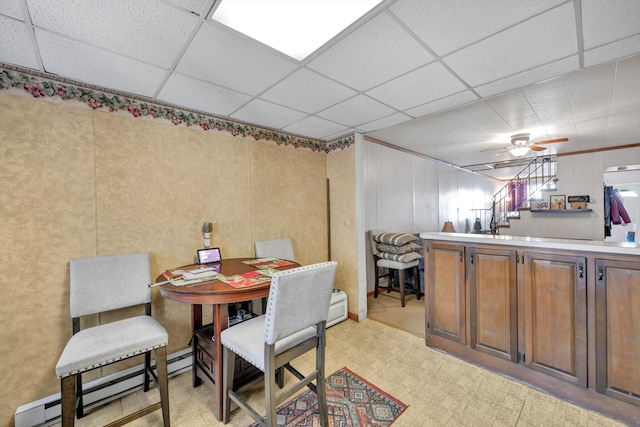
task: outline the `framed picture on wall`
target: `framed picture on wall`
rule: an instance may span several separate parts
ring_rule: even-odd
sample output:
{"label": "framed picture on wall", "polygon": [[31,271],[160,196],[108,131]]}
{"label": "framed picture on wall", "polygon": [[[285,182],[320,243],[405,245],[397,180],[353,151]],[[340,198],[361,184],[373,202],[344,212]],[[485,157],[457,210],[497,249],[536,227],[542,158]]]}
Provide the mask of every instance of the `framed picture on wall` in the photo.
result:
{"label": "framed picture on wall", "polygon": [[530,209],[532,210],[536,210],[549,209],[549,202],[544,199],[530,199]]}
{"label": "framed picture on wall", "polygon": [[562,210],[566,209],[566,196],[564,195],[551,195],[550,198],[550,209],[553,210]]}

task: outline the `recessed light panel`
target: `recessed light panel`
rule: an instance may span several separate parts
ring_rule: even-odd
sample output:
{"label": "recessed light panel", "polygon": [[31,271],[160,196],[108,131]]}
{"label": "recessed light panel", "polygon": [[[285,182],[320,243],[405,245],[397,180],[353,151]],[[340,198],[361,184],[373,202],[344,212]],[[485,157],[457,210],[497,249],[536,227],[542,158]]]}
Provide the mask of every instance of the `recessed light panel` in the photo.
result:
{"label": "recessed light panel", "polygon": [[298,60],[302,60],[334,37],[382,1],[383,0],[221,0],[211,18],[283,53]]}

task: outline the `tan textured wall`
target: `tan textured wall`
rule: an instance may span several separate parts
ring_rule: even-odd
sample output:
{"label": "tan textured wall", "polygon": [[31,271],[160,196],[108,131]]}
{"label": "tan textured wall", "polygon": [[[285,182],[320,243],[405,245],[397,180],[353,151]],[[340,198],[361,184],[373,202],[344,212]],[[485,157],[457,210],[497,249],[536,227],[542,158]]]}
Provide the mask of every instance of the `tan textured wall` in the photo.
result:
{"label": "tan textured wall", "polygon": [[340,266],[337,273],[336,286],[346,292],[348,297],[348,313],[358,313],[357,299],[357,272],[356,220],[355,145],[349,148],[331,153],[327,156],[327,174],[330,182],[331,238],[331,259],[338,262]]}
{"label": "tan textured wall", "polygon": [[[13,413],[18,406],[60,391],[54,367],[71,330],[68,301],[68,259],[78,257],[150,250],[154,277],[167,268],[191,262],[197,248],[202,246],[201,224],[209,221],[214,224],[213,245],[220,246],[224,257],[253,256],[253,240],[290,235],[301,263],[327,260],[326,154],[242,138],[77,107],[72,104],[57,104],[0,92],[0,264],[6,274],[1,275],[0,330],[0,426],[13,425]],[[186,347],[189,339],[189,306],[164,300],[156,290],[154,294],[154,314],[170,331],[170,352]]]}
{"label": "tan textured wall", "polygon": [[[327,236],[326,155],[320,155],[311,151],[299,150],[283,150],[280,146],[253,141],[251,152],[251,223],[255,240],[263,240],[284,237],[292,237],[296,261],[302,264],[310,264],[327,260]],[[290,221],[293,216],[296,220]]]}

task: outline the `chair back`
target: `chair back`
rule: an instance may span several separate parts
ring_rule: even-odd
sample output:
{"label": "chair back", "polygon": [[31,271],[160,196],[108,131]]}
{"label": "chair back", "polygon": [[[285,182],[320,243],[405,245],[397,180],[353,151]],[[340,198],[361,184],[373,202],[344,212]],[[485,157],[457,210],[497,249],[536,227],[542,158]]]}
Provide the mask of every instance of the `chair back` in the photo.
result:
{"label": "chair back", "polygon": [[70,264],[70,301],[71,317],[74,318],[151,302],[151,291],[148,285],[151,281],[150,256],[148,252],[139,253],[71,259]]}
{"label": "chair back", "polygon": [[334,285],[337,267],[337,262],[331,261],[278,272],[273,276],[265,315],[265,343],[270,345],[297,332],[327,320],[331,296]]}
{"label": "chair back", "polygon": [[378,252],[374,238],[374,236],[380,233],[379,231],[374,230],[370,230],[367,232],[370,244],[372,254],[374,258],[378,256]]}
{"label": "chair back", "polygon": [[282,259],[284,260],[295,261],[293,246],[290,238],[282,238],[278,239],[255,241],[254,244],[255,256],[259,258],[264,257],[270,257]]}

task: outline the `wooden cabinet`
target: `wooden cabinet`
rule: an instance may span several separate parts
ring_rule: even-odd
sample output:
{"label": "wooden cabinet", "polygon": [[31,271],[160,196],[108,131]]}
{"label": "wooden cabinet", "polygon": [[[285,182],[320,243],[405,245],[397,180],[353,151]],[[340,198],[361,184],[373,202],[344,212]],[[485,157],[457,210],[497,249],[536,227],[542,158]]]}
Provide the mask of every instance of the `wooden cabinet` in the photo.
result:
{"label": "wooden cabinet", "polygon": [[468,264],[468,274],[470,297],[471,348],[515,362],[517,361],[517,320],[516,251],[510,250],[479,248],[473,248],[469,249]]}
{"label": "wooden cabinet", "polygon": [[464,251],[464,246],[444,244],[433,244],[429,249],[430,253],[428,270],[431,277],[429,289],[425,288],[425,292],[428,292],[427,303],[427,330],[432,334],[443,337],[462,344],[466,344],[466,297]]}
{"label": "wooden cabinet", "polygon": [[568,256],[545,253],[524,252],[524,308],[525,344],[522,358],[526,366],[570,382],[586,387],[587,381],[586,259],[582,257]]}
{"label": "wooden cabinet", "polygon": [[[213,339],[213,325],[209,323],[194,333],[196,356],[194,362],[196,366],[199,377],[205,379],[211,384],[216,384],[219,380],[216,374],[216,366],[219,355]],[[234,387],[238,387],[262,375],[261,371],[240,357],[235,357]]]}
{"label": "wooden cabinet", "polygon": [[519,242],[515,239],[472,236],[459,241],[445,233],[438,233],[437,239],[425,238],[425,254],[427,258],[425,273],[425,295],[427,326],[425,333],[426,344],[527,383],[577,404],[612,416],[626,423],[636,424],[640,418],[640,249],[607,251],[608,244],[549,242],[549,247],[540,245],[540,240]]}
{"label": "wooden cabinet", "polygon": [[595,305],[596,331],[596,391],[640,406],[640,263],[636,261],[619,261],[607,259],[596,259],[596,301]]}

